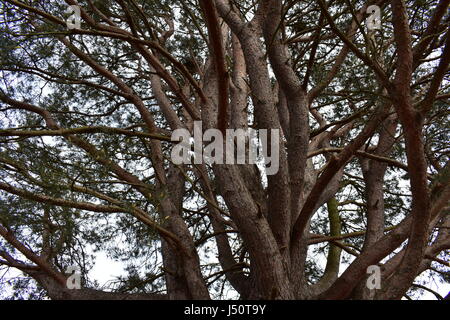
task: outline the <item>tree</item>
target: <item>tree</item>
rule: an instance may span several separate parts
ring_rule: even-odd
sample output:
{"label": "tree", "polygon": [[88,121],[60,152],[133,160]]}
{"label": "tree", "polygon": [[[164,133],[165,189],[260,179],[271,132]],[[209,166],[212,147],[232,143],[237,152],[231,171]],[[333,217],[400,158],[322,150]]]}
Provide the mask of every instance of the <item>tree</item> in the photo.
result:
{"label": "tree", "polygon": [[[448,0],[302,1],[236,1],[220,0],[178,1],[163,0],[57,1],[3,0],[1,5],[0,170],[0,265],[18,270],[25,276],[6,280],[14,284],[15,297],[65,299],[218,299],[231,296],[246,299],[399,299],[428,288],[422,274],[448,283],[449,217],[449,64],[450,60]],[[201,121],[204,129],[278,129],[281,134],[270,143],[279,145],[279,171],[270,176],[261,164],[173,164],[171,134],[178,129],[193,130],[194,121]],[[102,291],[98,283],[86,275],[100,250],[124,264],[127,273]],[[82,289],[68,290],[69,266],[78,266],[82,273]],[[381,269],[380,289],[367,286],[369,273],[377,264]],[[68,5],[80,7],[81,27],[68,28],[67,22],[76,12],[67,12]],[[380,8],[380,21],[374,20],[373,8]]]}

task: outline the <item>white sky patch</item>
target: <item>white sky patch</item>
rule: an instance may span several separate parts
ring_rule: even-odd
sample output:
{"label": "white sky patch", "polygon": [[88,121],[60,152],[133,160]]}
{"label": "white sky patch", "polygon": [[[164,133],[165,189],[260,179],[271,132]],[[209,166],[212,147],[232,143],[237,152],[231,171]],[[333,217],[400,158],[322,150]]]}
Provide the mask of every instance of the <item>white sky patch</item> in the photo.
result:
{"label": "white sky patch", "polygon": [[92,269],[88,273],[88,277],[98,281],[101,288],[102,287],[107,286],[109,282],[116,279],[120,276],[125,275],[124,267],[123,263],[114,260],[108,257],[104,251],[99,251],[101,252],[96,253],[95,263]]}

